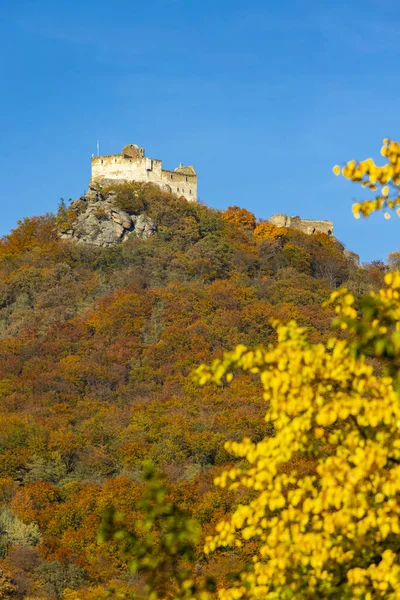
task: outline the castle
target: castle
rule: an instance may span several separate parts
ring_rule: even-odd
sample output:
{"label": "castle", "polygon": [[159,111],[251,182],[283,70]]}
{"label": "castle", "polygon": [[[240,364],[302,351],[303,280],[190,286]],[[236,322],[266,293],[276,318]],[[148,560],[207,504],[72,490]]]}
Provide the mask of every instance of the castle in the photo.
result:
{"label": "castle", "polygon": [[193,166],[180,166],[173,171],[162,169],[162,160],[145,157],[145,150],[134,144],[124,146],[120,154],[92,157],[92,165],[91,184],[100,183],[111,183],[117,181],[128,181],[149,182],[159,186],[164,190],[184,197],[189,201],[197,202],[197,175]]}
{"label": "castle", "polygon": [[328,235],[333,235],[333,222],[324,220],[314,220],[302,219],[297,216],[290,217],[284,214],[276,214],[269,218],[269,222],[279,227],[285,227],[299,230],[307,234],[320,233],[324,233]]}
{"label": "castle", "polygon": [[[152,183],[169,192],[185,198],[189,201],[197,202],[197,175],[193,166],[183,166],[182,162],[174,171],[163,169],[161,160],[146,157],[144,148],[140,148],[135,144],[130,144],[123,147],[121,154],[117,154],[102,156],[92,156],[91,186],[97,183],[106,184],[111,184],[117,181],[135,181]],[[308,234],[321,232],[333,236],[333,221],[306,220],[296,216],[291,217],[284,214],[274,214],[268,221],[279,227],[295,228]]]}

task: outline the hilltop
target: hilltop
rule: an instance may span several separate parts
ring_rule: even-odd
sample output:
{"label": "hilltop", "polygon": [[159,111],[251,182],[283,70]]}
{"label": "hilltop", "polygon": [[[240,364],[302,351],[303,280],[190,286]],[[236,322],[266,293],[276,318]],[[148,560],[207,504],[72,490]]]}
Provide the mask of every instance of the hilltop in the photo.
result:
{"label": "hilltop", "polygon": [[[226,389],[197,389],[190,377],[191,369],[239,343],[251,345],[275,341],[270,319],[295,320],[308,329],[313,342],[327,339],[333,312],[319,305],[336,288],[344,283],[358,295],[381,284],[385,268],[377,262],[359,269],[346,255],[343,245],[325,233],[311,234],[259,220],[245,208],[231,207],[224,213],[178,197],[150,185],[130,183],[103,189],[68,206],[62,203],[57,214],[26,219],[0,241],[0,588],[7,585],[16,598],[38,599],[75,598],[64,591],[80,589],[79,600],[90,600],[113,580],[140,584],[125,574],[123,558],[113,549],[96,546],[96,533],[104,509],[113,502],[133,519],[133,506],[140,492],[142,461],[147,457],[168,474],[173,499],[192,511],[207,533],[236,500],[212,486],[213,476],[232,460],[222,447],[225,440],[248,436],[257,441],[270,433],[270,426],[261,419],[266,409],[255,385],[243,387],[239,377]],[[199,561],[199,569],[223,576],[244,558],[231,551],[207,563]],[[111,231],[122,231],[123,243],[86,244],[94,219]],[[76,223],[89,210],[91,225],[77,230]]]}

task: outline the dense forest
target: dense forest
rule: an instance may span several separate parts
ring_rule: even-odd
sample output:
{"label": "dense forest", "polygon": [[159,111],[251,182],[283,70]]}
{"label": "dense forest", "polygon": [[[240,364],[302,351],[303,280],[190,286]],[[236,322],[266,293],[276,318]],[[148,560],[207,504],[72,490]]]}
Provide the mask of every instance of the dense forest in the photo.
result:
{"label": "dense forest", "polygon": [[243,499],[244,492],[223,492],[213,486],[213,478],[235,460],[224,449],[225,440],[240,440],[245,436],[256,442],[270,434],[270,424],[264,420],[265,406],[256,381],[235,377],[229,386],[199,388],[191,375],[196,366],[220,356],[223,350],[239,344],[253,345],[275,341],[271,319],[293,320],[307,329],[311,342],[327,341],[334,311],[321,305],[333,290],[344,284],[357,297],[381,287],[388,267],[379,261],[359,267],[345,257],[343,244],[324,234],[307,235],[294,229],[280,228],[257,218],[244,208],[232,207],[222,212],[163,193],[158,188],[119,186],[114,202],[131,214],[147,213],[156,223],[158,232],[147,239],[134,238],[106,249],[59,239],[60,223],[73,217],[63,205],[57,214],[25,219],[0,243],[0,598],[55,600],[92,600],[114,584],[140,589],[140,577],[128,574],[125,559],[115,544],[99,545],[96,538],[105,509],[114,505],[125,513],[128,525],[138,517],[136,504],[143,490],[143,460],[150,460],[166,474],[169,498],[197,519],[203,530],[194,577],[207,574],[223,580],[247,561],[246,552],[228,548],[208,558],[201,553],[205,536],[212,534],[216,523]]}

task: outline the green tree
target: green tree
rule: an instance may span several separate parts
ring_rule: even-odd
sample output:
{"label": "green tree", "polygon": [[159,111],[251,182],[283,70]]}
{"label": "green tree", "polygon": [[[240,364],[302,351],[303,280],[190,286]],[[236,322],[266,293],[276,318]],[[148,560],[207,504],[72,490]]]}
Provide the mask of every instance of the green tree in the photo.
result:
{"label": "green tree", "polygon": [[187,513],[167,500],[167,489],[162,480],[162,476],[156,472],[153,465],[147,461],[144,470],[145,491],[135,508],[143,515],[135,523],[132,529],[128,527],[122,514],[111,507],[105,514],[98,537],[99,544],[113,539],[120,548],[127,561],[129,572],[145,575],[145,599],[154,600],[169,598],[199,598],[203,600],[207,598],[207,589],[213,590],[213,581],[207,580],[204,587],[196,585],[192,571],[196,558],[196,544],[199,540],[200,530],[198,523]]}

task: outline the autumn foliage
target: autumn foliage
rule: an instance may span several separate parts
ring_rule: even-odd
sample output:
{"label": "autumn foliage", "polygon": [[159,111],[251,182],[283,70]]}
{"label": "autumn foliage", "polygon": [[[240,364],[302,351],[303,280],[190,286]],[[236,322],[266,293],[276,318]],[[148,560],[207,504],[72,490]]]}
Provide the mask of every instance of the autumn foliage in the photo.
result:
{"label": "autumn foliage", "polygon": [[[400,143],[384,138],[381,150],[381,155],[387,159],[386,165],[378,166],[371,157],[362,161],[350,160],[341,169],[339,165],[333,166],[333,172],[337,175],[341,174],[346,178],[354,182],[361,183],[362,187],[374,192],[378,192],[374,199],[370,199],[355,203],[353,206],[354,217],[359,218],[360,212],[365,218],[375,211],[384,210],[384,214],[385,218],[390,218],[390,214],[387,209],[392,210],[396,209],[397,214],[400,215],[400,192]],[[382,186],[379,191],[378,185]]]}
{"label": "autumn foliage", "polygon": [[[66,214],[27,219],[0,242],[0,581],[11,597],[34,600],[90,600],[112,587],[142,594],[146,580],[139,573],[128,575],[129,561],[117,541],[99,545],[96,537],[105,512],[113,506],[123,513],[128,528],[141,518],[138,502],[143,493],[143,459],[151,460],[168,478],[168,501],[198,521],[203,532],[196,544],[197,557],[191,575],[195,583],[210,576],[225,587],[229,573],[241,571],[255,553],[254,545],[207,556],[202,553],[205,536],[211,536],[215,525],[253,494],[245,488],[238,494],[214,487],[213,481],[225,468],[235,469],[239,460],[223,447],[229,439],[238,443],[247,436],[255,445],[275,433],[273,422],[263,420],[265,408],[256,377],[236,376],[229,386],[199,388],[189,375],[200,363],[210,363],[229,347],[275,343],[279,334],[271,325],[271,319],[296,320],[312,344],[328,342],[334,309],[320,304],[344,283],[357,299],[370,288],[377,289],[385,274],[385,267],[366,265],[360,269],[348,263],[340,243],[323,235],[310,236],[257,221],[247,210],[232,207],[223,213],[167,195],[141,191],[133,207],[131,189],[116,199],[126,208],[137,211],[144,209],[157,222],[157,234],[146,240],[136,239],[108,249],[61,241],[57,235],[57,220]],[[309,469],[308,461],[300,461],[302,470]]]}
{"label": "autumn foliage", "polygon": [[[358,598],[398,597],[400,589],[400,567],[398,560],[400,545],[400,506],[398,502],[400,487],[400,409],[398,397],[397,367],[391,375],[377,376],[362,351],[365,344],[374,341],[368,330],[360,328],[363,319],[354,307],[355,298],[344,290],[331,294],[330,302],[336,304],[339,324],[342,329],[352,329],[350,340],[331,337],[326,344],[310,344],[304,330],[291,321],[288,325],[276,324],[278,343],[267,348],[249,349],[241,345],[211,366],[197,369],[198,383],[231,381],[236,371],[257,375],[262,385],[264,400],[270,405],[264,420],[273,424],[275,435],[256,443],[249,438],[225,443],[226,449],[238,458],[247,460],[245,466],[232,467],[214,479],[217,486],[234,490],[244,487],[253,491],[254,496],[249,503],[239,505],[230,518],[222,521],[216,527],[217,534],[207,539],[205,550],[209,554],[219,547],[233,546],[240,549],[255,541],[256,547],[251,571],[242,573],[236,586],[220,590],[220,599],[293,597]],[[376,357],[390,358],[390,367],[399,354],[400,310],[399,301],[400,273],[388,273],[385,278],[387,286],[376,299],[375,326],[379,332],[381,342],[373,344]],[[385,326],[389,318],[395,330],[390,333]],[[302,458],[306,458],[308,466],[305,470]]]}
{"label": "autumn foliage", "polygon": [[[400,347],[400,271],[385,273],[382,289],[357,298],[344,287],[333,292],[323,305],[335,307],[334,333],[323,343],[311,343],[305,330],[294,321],[285,323],[274,321],[278,342],[249,348],[242,345],[196,370],[195,377],[200,385],[212,382],[220,386],[233,383],[236,374],[259,378],[263,397],[268,406],[265,418],[275,433],[257,442],[249,437],[227,442],[224,448],[242,462],[224,470],[215,479],[216,485],[231,492],[245,490],[252,492],[249,500],[238,504],[229,516],[218,523],[215,534],[207,537],[204,551],[211,557],[218,549],[236,548],[239,553],[251,549],[253,556],[248,568],[241,571],[233,584],[221,586],[218,592],[220,600],[247,598],[305,598],[392,599],[400,597],[400,439],[399,371]],[[352,160],[343,170],[343,174],[354,181],[361,181],[374,190],[375,183],[399,185],[399,144],[385,140],[382,154],[390,158],[387,166],[377,168],[370,159],[361,163]],[[384,187],[380,198],[353,206],[357,217],[360,210],[365,216],[385,205],[393,209],[400,200],[387,200],[388,188]]]}

